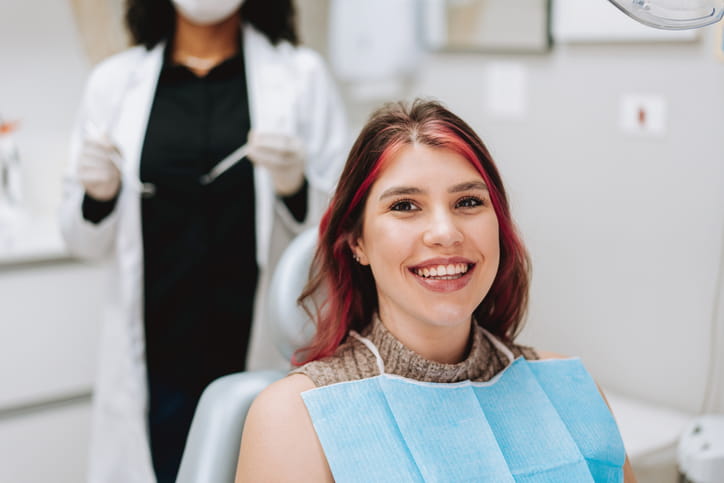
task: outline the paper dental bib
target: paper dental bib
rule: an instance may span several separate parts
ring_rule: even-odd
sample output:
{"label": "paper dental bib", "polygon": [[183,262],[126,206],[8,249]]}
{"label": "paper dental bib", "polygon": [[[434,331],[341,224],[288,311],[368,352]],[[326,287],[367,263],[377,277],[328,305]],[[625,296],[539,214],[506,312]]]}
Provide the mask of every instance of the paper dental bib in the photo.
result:
{"label": "paper dental bib", "polygon": [[615,422],[595,383],[578,359],[531,361],[518,358],[492,380],[484,383],[426,383],[384,373],[384,367],[371,341],[360,338],[377,356],[381,374],[367,379],[339,383],[306,391],[302,395],[336,482],[508,482],[545,483],[622,482],[625,451]]}

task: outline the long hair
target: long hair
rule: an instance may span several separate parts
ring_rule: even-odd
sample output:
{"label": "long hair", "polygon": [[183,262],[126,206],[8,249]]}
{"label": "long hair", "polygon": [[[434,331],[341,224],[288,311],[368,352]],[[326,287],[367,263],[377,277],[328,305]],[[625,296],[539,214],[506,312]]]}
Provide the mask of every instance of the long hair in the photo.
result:
{"label": "long hair", "polygon": [[410,106],[402,102],[387,104],[375,112],[363,128],[351,150],[330,205],[320,221],[319,242],[312,265],[309,282],[299,298],[299,303],[316,323],[316,332],[310,344],[295,353],[294,364],[300,364],[331,355],[344,339],[350,328],[359,331],[369,324],[378,308],[375,282],[369,267],[354,263],[349,241],[361,236],[364,206],[372,186],[386,162],[405,146],[415,144],[452,150],[467,159],[481,175],[488,187],[499,227],[500,261],[496,277],[489,291],[474,312],[476,322],[501,339],[511,342],[520,330],[527,309],[530,268],[528,255],[511,218],[508,201],[501,178],[488,150],[478,136],[464,121],[437,102],[417,99]]}
{"label": "long hair", "polygon": [[[132,39],[133,45],[143,45],[149,50],[160,42],[172,38],[175,30],[175,10],[170,0],[126,0],[125,22]],[[294,45],[298,45],[298,37],[296,29],[296,21],[293,0],[244,0],[241,9],[241,16],[243,21],[249,23],[265,35],[274,46],[284,39]]]}

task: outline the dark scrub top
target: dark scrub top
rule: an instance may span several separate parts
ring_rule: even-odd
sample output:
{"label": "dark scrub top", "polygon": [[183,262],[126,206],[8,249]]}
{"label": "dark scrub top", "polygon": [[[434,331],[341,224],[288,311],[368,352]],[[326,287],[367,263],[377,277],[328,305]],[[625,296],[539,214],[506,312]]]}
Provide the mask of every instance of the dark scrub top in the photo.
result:
{"label": "dark scrub top", "polygon": [[[198,180],[227,155],[246,142],[250,121],[243,57],[240,52],[214,68],[204,77],[198,77],[185,67],[167,62],[162,69],[149,119],[140,165],[140,180],[156,185],[156,195],[142,201],[142,223],[144,250],[146,351],[149,373],[166,381],[199,390],[218,376],[244,370],[258,273],[256,254],[254,178],[251,163],[245,158],[204,187]],[[297,195],[284,200],[297,218],[304,218],[306,188]]]}
{"label": "dark scrub top", "polygon": [[242,160],[208,185],[202,186],[198,180],[227,155],[246,142],[250,122],[243,59],[240,53],[215,67],[205,77],[198,77],[185,67],[166,61],[161,72],[149,118],[140,164],[140,179],[156,186],[156,195],[142,200],[142,225],[144,256],[145,339],[149,384],[149,425],[154,466],[159,481],[174,481],[197,400],[204,387],[219,376],[244,370],[258,273],[255,240],[255,202],[252,166],[248,160]]}
{"label": "dark scrub top", "polygon": [[[194,410],[204,387],[220,376],[244,370],[258,273],[256,258],[254,179],[251,163],[245,158],[208,185],[202,186],[198,180],[227,155],[246,142],[250,121],[243,57],[240,52],[214,68],[205,77],[198,77],[186,68],[165,58],[151,110],[141,156],[140,179],[156,186],[156,195],[142,200],[142,232],[144,255],[144,307],[149,396],[149,429],[154,468],[159,483],[175,479]],[[86,196],[83,205],[84,217],[97,223],[111,212],[116,201],[98,202]],[[298,193],[283,200],[299,221],[306,215],[306,182]]]}
{"label": "dark scrub top", "polygon": [[252,166],[248,160],[242,160],[208,185],[202,186],[198,180],[227,155],[246,142],[250,124],[243,60],[240,53],[218,65],[204,77],[198,77],[183,66],[167,64],[162,69],[150,115],[140,163],[140,180],[156,185],[155,196],[142,200],[142,222],[144,253],[146,356],[150,376],[164,382],[198,391],[219,375],[243,370],[250,327],[257,274],[255,235],[255,202]]}

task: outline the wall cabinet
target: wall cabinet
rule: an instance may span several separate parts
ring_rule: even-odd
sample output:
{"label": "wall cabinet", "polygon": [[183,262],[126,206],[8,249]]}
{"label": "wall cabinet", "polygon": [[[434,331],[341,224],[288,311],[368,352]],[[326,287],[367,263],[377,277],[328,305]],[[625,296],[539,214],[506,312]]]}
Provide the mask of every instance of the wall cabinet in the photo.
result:
{"label": "wall cabinet", "polygon": [[101,321],[101,309],[106,296],[108,269],[106,264],[87,264],[65,258],[0,264],[0,389],[0,481],[19,483],[34,483],[39,481],[74,482],[85,481],[89,431],[91,390],[96,368],[97,342]]}

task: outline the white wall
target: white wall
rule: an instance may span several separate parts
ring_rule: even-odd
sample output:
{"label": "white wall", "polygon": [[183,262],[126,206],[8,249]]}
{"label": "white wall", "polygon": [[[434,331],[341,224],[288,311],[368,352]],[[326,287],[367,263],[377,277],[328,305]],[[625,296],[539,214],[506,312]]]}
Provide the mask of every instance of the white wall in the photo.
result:
{"label": "white wall", "polygon": [[26,207],[30,212],[44,214],[53,213],[60,197],[60,179],[67,161],[68,137],[79,102],[89,64],[81,49],[80,38],[75,28],[69,0],[38,0],[28,1],[0,0],[0,115],[7,119],[20,121],[17,140],[21,158]]}
{"label": "white wall", "polygon": [[[704,32],[704,40],[693,44],[611,45],[556,46],[550,55],[504,59],[522,64],[528,76],[529,115],[517,121],[498,119],[485,113],[485,66],[503,59],[492,56],[434,55],[423,68],[413,93],[439,97],[472,124],[488,143],[507,183],[516,217],[533,259],[533,285],[529,320],[524,339],[551,350],[580,355],[602,384],[630,395],[696,412],[702,405],[708,359],[710,326],[724,225],[724,155],[719,141],[724,124],[724,65],[714,58],[710,32]],[[668,133],[662,138],[637,138],[624,134],[617,126],[621,96],[631,93],[662,95],[668,105]]]}
{"label": "white wall", "polygon": [[[601,384],[620,393],[689,412],[702,410],[710,367],[712,323],[724,232],[724,156],[720,140],[724,122],[724,63],[716,50],[720,26],[699,30],[699,40],[683,42],[556,44],[550,53],[539,55],[461,54],[445,53],[428,54],[401,97],[437,97],[472,125],[488,145],[502,173],[519,227],[533,259],[533,281],[528,324],[520,340],[550,350],[579,355]],[[527,112],[516,120],[499,117],[490,111],[486,96],[490,67],[504,62],[524,72]],[[618,125],[622,98],[629,94],[661,96],[667,105],[666,132],[662,137],[638,137],[625,134]],[[301,0],[304,35],[319,50],[325,51],[323,2]],[[358,128],[378,102],[358,101],[348,96],[351,118]],[[724,387],[718,385],[719,400],[716,409],[724,412]],[[720,337],[724,330],[723,308],[716,321]],[[723,361],[713,361],[720,371]]]}

